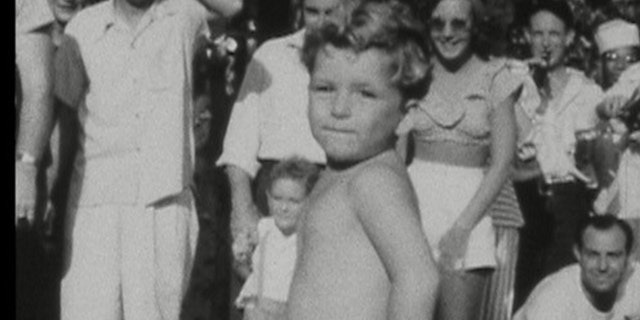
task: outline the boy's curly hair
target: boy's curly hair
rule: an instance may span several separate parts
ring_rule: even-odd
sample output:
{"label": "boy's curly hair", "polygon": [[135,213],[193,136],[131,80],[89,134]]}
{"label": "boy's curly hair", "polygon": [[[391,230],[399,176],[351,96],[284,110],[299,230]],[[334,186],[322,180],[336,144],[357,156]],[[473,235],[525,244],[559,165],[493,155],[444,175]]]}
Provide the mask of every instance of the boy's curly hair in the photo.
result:
{"label": "boy's curly hair", "polygon": [[392,83],[398,87],[405,99],[420,98],[425,94],[428,88],[430,71],[429,54],[424,25],[414,15],[414,11],[409,5],[398,0],[365,0],[356,7],[343,25],[329,24],[308,33],[303,47],[302,60],[310,72],[314,70],[317,54],[328,46],[332,46],[339,49],[348,49],[358,53],[371,49],[380,49],[393,57],[392,72]]}

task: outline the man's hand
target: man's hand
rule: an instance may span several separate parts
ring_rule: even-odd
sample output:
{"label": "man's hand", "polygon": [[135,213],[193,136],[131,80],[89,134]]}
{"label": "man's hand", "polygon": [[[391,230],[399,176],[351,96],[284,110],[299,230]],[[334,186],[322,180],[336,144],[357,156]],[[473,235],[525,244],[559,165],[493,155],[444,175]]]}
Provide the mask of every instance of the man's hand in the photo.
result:
{"label": "man's hand", "polygon": [[17,228],[20,219],[26,219],[30,226],[34,224],[37,191],[36,183],[37,169],[35,165],[26,163],[16,162],[15,167],[15,224]]}
{"label": "man's hand", "polygon": [[640,88],[636,88],[630,96],[627,96],[623,94],[618,94],[610,95],[604,98],[603,101],[599,103],[596,109],[599,115],[604,118],[612,118],[621,115],[625,110],[627,108],[640,100]]}
{"label": "man's hand", "polygon": [[240,208],[233,208],[231,215],[231,232],[233,241],[232,248],[233,257],[236,262],[242,264],[248,262],[254,249],[258,242],[258,234],[257,227],[260,214],[256,206],[252,203]]}
{"label": "man's hand", "polygon": [[597,107],[597,112],[601,117],[606,119],[615,117],[626,103],[627,99],[626,97],[619,95],[610,96],[605,98]]}

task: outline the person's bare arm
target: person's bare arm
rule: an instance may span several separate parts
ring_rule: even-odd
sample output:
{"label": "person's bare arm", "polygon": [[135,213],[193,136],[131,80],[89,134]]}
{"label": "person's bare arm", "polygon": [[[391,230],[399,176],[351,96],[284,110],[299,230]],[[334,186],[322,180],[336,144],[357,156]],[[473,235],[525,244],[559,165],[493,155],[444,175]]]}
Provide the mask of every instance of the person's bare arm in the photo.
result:
{"label": "person's bare arm", "polygon": [[16,206],[15,218],[16,226],[20,217],[26,217],[29,223],[33,223],[36,200],[36,178],[38,166],[48,142],[52,129],[54,121],[52,86],[52,66],[53,44],[47,28],[38,31],[16,36],[16,47],[20,53],[16,55],[16,62],[20,77],[20,82],[22,90],[22,104],[20,110],[19,128],[16,152],[30,155],[36,163],[31,164],[20,162],[16,162],[15,170],[16,176],[15,194]]}
{"label": "person's bare arm", "polygon": [[440,241],[439,245],[442,255],[441,259],[443,266],[452,268],[457,260],[462,258],[466,250],[470,233],[484,216],[488,208],[493,202],[503,186],[510,173],[513,160],[515,156],[516,144],[516,127],[513,107],[520,90],[517,90],[492,110],[490,118],[491,126],[491,163],[475,194],[452,227],[447,232]]}
{"label": "person's bare arm", "polygon": [[231,216],[231,229],[235,239],[239,232],[248,232],[254,236],[257,231],[257,225],[260,215],[259,211],[253,200],[251,189],[251,179],[250,175],[240,168],[234,165],[227,165],[225,170],[228,176],[231,190],[231,203],[232,207]]}
{"label": "person's bare arm", "polygon": [[231,186],[231,202],[232,206],[231,225],[232,234],[235,240],[239,231],[249,229],[254,236],[259,216],[260,215],[252,197],[251,186],[252,176],[259,170],[258,155],[260,144],[260,107],[265,104],[260,97],[270,83],[270,79],[260,61],[260,51],[257,51],[249,64],[235,104],[234,104],[225,135],[223,145],[223,153],[217,161],[217,165],[224,166]]}
{"label": "person's bare arm", "polygon": [[366,233],[380,257],[391,282],[391,289],[387,311],[387,319],[422,319],[432,319],[438,290],[438,275],[436,266],[431,254],[430,249],[421,227],[418,208],[412,188],[407,178],[385,166],[369,168],[356,178],[350,186],[349,191],[359,218]]}

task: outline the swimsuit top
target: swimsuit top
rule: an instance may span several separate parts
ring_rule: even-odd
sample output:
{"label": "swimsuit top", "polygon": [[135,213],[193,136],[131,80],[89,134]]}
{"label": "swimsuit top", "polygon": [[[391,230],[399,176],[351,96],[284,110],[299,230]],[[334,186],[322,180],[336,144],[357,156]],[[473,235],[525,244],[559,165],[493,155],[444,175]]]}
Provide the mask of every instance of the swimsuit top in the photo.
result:
{"label": "swimsuit top", "polygon": [[505,59],[486,62],[475,58],[468,62],[476,65],[466,69],[469,74],[461,74],[455,77],[457,81],[438,81],[439,77],[435,73],[433,82],[427,95],[411,108],[400,124],[398,130],[399,135],[411,131],[417,142],[426,141],[448,141],[470,145],[489,145],[491,136],[490,114],[496,106],[518,88],[522,81],[508,70]]}

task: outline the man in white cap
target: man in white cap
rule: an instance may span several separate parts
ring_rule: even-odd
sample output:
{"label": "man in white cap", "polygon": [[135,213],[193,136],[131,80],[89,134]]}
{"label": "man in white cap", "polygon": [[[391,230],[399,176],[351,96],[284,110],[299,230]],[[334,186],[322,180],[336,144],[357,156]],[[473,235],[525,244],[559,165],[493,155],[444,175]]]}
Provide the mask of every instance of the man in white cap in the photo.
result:
{"label": "man in white cap", "polygon": [[604,23],[598,27],[595,36],[595,40],[601,57],[602,67],[602,84],[605,89],[609,89],[619,79],[620,75],[632,65],[637,69],[635,78],[640,78],[640,71],[637,67],[640,60],[640,40],[638,26],[621,19],[615,19]]}
{"label": "man in white cap", "polygon": [[[596,31],[595,38],[601,56],[602,68],[602,85],[606,89],[605,98],[598,108],[598,112],[603,118],[608,119],[608,126],[613,129],[612,139],[615,148],[622,151],[617,168],[617,173],[612,174],[613,181],[601,191],[594,204],[595,213],[614,212],[630,224],[637,235],[640,230],[640,188],[637,183],[640,179],[640,132],[628,126],[633,120],[637,123],[640,119],[628,119],[634,113],[629,111],[632,107],[637,109],[640,102],[640,37],[637,25],[619,19],[615,19],[602,24]],[[637,240],[632,255],[636,260],[640,259],[640,246]],[[605,158],[616,152],[610,152],[601,156]],[[627,120],[625,125],[621,119]]]}

